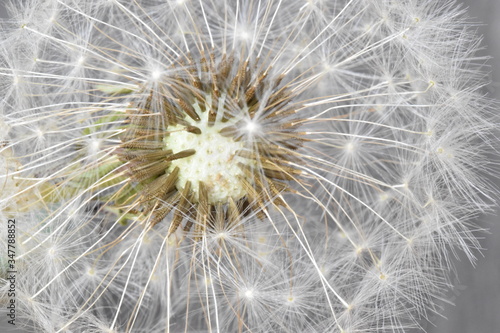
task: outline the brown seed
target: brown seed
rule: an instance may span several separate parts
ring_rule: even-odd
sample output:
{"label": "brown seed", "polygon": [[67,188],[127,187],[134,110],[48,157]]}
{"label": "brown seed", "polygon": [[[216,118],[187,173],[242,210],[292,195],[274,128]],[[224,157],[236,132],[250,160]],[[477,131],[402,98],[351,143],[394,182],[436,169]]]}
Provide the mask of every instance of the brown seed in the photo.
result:
{"label": "brown seed", "polygon": [[169,231],[169,234],[174,232],[187,214],[190,204],[188,197],[191,191],[191,182],[187,181],[183,190],[179,201],[176,207]]}
{"label": "brown seed", "polygon": [[196,121],[200,121],[200,118],[192,106],[188,104],[181,98],[177,98],[176,100],[179,104],[183,111],[191,118]]}
{"label": "brown seed", "polygon": [[141,195],[143,199],[142,202],[151,200],[156,197],[159,197],[169,192],[175,188],[175,186],[180,169],[176,166],[173,171],[167,174],[165,174],[157,178],[151,183],[146,185],[142,191],[141,190]]}
{"label": "brown seed", "polygon": [[190,133],[199,135],[200,134],[202,133],[200,128],[199,128],[195,126],[187,126],[185,130]]}
{"label": "brown seed", "polygon": [[133,181],[140,181],[148,179],[162,174],[166,171],[170,164],[170,161],[160,161],[155,163],[148,165],[137,167],[131,169],[131,176],[130,176]]}
{"label": "brown seed", "polygon": [[174,154],[166,158],[170,161],[188,157],[193,155],[197,152],[196,151],[195,149],[187,149]]}
{"label": "brown seed", "polygon": [[124,148],[135,149],[160,149],[164,146],[162,142],[152,141],[129,141],[121,144],[120,147]]}
{"label": "brown seed", "polygon": [[155,161],[166,158],[167,156],[172,154],[172,150],[146,150],[136,156],[132,161],[133,162],[150,162]]}
{"label": "brown seed", "polygon": [[156,225],[158,223],[166,217],[172,210],[175,206],[176,202],[179,200],[180,196],[179,192],[175,193],[176,194],[171,195],[169,199],[164,199],[164,201],[162,204],[161,208],[156,208],[150,221],[149,221],[152,226]]}

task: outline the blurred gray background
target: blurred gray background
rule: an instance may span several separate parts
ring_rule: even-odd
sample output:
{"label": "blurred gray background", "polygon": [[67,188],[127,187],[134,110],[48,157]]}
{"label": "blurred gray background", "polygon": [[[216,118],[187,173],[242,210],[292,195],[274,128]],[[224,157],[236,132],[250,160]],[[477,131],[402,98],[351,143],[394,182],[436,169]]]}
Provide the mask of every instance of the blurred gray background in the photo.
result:
{"label": "blurred gray background", "polygon": [[[458,278],[455,282],[455,289],[449,293],[448,298],[454,305],[444,304],[444,310],[441,315],[430,315],[430,323],[424,320],[422,324],[428,333],[500,333],[500,208],[495,216],[491,216],[478,222],[482,227],[490,230],[491,234],[485,236],[481,244],[485,250],[482,254],[478,254],[478,260],[475,270],[467,259],[463,257],[457,264]],[[474,18],[474,21],[484,23],[478,27],[479,33],[484,36],[484,44],[486,48],[481,55],[490,55],[494,57],[489,63],[491,67],[491,77],[492,83],[488,88],[492,96],[500,100],[500,0],[464,0],[460,2],[468,7],[470,16]],[[3,332],[11,326],[3,322],[5,318],[0,310],[0,331]],[[4,6],[7,0],[0,0],[0,17],[6,17]],[[23,332],[16,330],[10,331],[11,332]]]}

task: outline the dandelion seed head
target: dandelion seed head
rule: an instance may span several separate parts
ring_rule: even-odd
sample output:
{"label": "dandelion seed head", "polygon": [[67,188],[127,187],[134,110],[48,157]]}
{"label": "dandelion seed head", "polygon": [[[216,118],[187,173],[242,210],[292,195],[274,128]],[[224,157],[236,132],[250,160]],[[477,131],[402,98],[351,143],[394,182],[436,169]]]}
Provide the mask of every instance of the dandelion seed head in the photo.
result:
{"label": "dandelion seed head", "polygon": [[34,132],[39,142],[41,142],[45,141],[45,134],[46,134],[44,129],[40,127],[36,127],[35,129],[34,127]]}
{"label": "dandelion seed head", "polygon": [[239,25],[236,30],[235,33],[236,37],[241,40],[243,41],[247,41],[251,38],[252,34],[251,30],[247,28],[247,27],[243,25]]}
{"label": "dandelion seed head", "polygon": [[345,148],[346,152],[350,153],[354,153],[356,149],[356,143],[354,142],[348,142],[345,146]]}
{"label": "dandelion seed head", "polygon": [[84,56],[80,56],[77,61],[76,65],[78,66],[82,66],[85,63],[86,59]]}
{"label": "dandelion seed head", "polygon": [[162,74],[161,70],[157,69],[153,69],[151,72],[151,79],[155,82],[159,80],[162,76]]}
{"label": "dandelion seed head", "polygon": [[93,267],[89,267],[86,272],[86,274],[90,276],[90,277],[94,277],[96,274],[96,272],[94,268]]}
{"label": "dandelion seed head", "polygon": [[253,289],[245,289],[241,291],[240,295],[245,299],[248,301],[252,301],[254,299],[255,295],[255,293]]}
{"label": "dandelion seed head", "polygon": [[245,177],[244,173],[237,164],[242,163],[247,166],[251,166],[249,160],[235,156],[239,150],[244,149],[244,144],[233,139],[221,135],[219,131],[229,123],[209,125],[208,112],[203,114],[200,122],[190,124],[200,129],[201,134],[187,133],[184,126],[174,126],[171,132],[164,140],[165,146],[171,149],[175,153],[191,149],[196,150],[195,154],[190,157],[173,161],[170,169],[179,168],[180,170],[176,186],[180,192],[185,188],[186,182],[191,182],[195,201],[199,200],[199,182],[205,183],[208,189],[208,202],[212,204],[218,202],[227,202],[229,197],[235,200],[241,199],[246,193],[240,184],[239,177]]}
{"label": "dandelion seed head", "polygon": [[[150,91],[146,101],[134,103],[137,109],[129,111],[128,126],[122,139],[123,143],[118,153],[119,159],[130,162],[130,177],[132,181],[147,182],[143,192],[138,194],[139,203],[153,209],[153,224],[158,223],[167,212],[175,208],[175,203],[169,208],[169,201],[178,197],[170,195],[170,191],[175,188],[178,194],[183,197],[178,215],[181,220],[185,218],[189,205],[213,205],[218,203],[236,208],[246,206],[250,203],[252,208],[260,210],[265,206],[255,197],[264,192],[272,191],[267,195],[274,196],[279,191],[276,186],[283,188],[281,180],[294,178],[280,170],[289,168],[288,173],[300,172],[281,165],[287,162],[290,151],[300,145],[300,132],[295,133],[296,124],[291,120],[295,112],[289,105],[294,96],[287,86],[281,84],[283,77],[273,78],[268,70],[258,72],[259,64],[235,59],[235,55],[223,55],[219,63],[215,63],[212,55],[195,64],[191,58],[183,59],[180,63],[191,63],[191,67],[177,69],[186,76],[179,75],[167,80],[174,80],[178,85],[159,83],[159,86]],[[243,124],[256,121],[260,116],[272,125],[276,121],[284,120],[286,126],[277,132],[263,129],[266,123],[257,125],[259,135],[249,136]],[[156,96],[155,89],[163,90],[163,95]],[[179,219],[171,231],[175,231],[180,223]],[[207,213],[198,215],[197,219],[206,217]],[[202,87],[206,92],[199,92]]]}
{"label": "dandelion seed head", "polygon": [[21,311],[40,332],[163,332],[202,331],[235,332],[340,332],[405,331],[426,315],[448,286],[448,274],[453,267],[450,251],[460,248],[474,261],[474,249],[480,248],[470,221],[490,208],[496,194],[482,175],[497,167],[485,157],[496,142],[492,136],[494,105],[481,91],[486,76],[480,71],[484,60],[474,54],[479,43],[462,11],[443,1],[380,2],[365,0],[194,1],[172,0],[103,1],[31,0],[11,3],[12,19],[7,22],[0,43],[0,171],[2,216],[19,218]]}
{"label": "dandelion seed head", "polygon": [[254,135],[255,133],[259,133],[260,129],[260,127],[258,123],[254,121],[250,120],[248,120],[244,129],[249,135]]}

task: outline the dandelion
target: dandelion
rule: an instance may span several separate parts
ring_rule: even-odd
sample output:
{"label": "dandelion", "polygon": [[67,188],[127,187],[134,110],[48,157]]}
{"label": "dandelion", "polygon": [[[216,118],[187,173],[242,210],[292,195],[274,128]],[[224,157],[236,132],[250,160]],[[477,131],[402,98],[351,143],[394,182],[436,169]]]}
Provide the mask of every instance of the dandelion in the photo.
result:
{"label": "dandelion", "polygon": [[[449,288],[455,250],[463,250],[473,261],[478,244],[470,221],[493,206],[495,191],[484,177],[495,169],[485,156],[493,150],[494,104],[481,92],[485,82],[483,59],[474,55],[479,43],[463,11],[448,1],[277,1],[114,0],[33,0],[10,3],[11,19],[4,21],[0,52],[1,103],[0,134],[1,145],[2,217],[17,220],[18,322],[41,332],[402,332],[419,327],[420,321],[439,309],[437,302]],[[7,284],[2,285],[2,299],[7,299]],[[2,261],[3,282],[8,269]]]}

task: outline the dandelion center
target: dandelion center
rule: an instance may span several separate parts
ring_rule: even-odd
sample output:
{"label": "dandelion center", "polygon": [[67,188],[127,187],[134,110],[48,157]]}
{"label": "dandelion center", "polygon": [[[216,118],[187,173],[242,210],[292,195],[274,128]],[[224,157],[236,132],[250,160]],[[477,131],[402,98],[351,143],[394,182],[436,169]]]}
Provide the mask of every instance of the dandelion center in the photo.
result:
{"label": "dandelion center", "polygon": [[188,56],[181,58],[156,79],[152,86],[145,87],[133,97],[128,113],[128,117],[118,155],[125,164],[129,174],[132,195],[121,200],[136,214],[142,214],[154,225],[172,212],[171,233],[186,221],[184,229],[188,232],[194,223],[202,234],[207,227],[221,229],[253,211],[258,216],[263,217],[268,205],[284,205],[281,194],[288,191],[291,182],[296,180],[300,172],[294,165],[297,161],[295,150],[301,145],[303,133],[297,131],[298,123],[296,113],[298,106],[293,103],[295,96],[290,85],[282,74],[274,73],[271,67],[254,59],[254,63],[234,55],[218,55],[213,51],[209,55],[200,54],[196,57]]}
{"label": "dandelion center", "polygon": [[[193,201],[199,202],[199,183],[206,184],[208,203],[213,204],[219,202],[226,203],[229,197],[237,201],[245,196],[246,192],[239,181],[240,176],[245,178],[245,174],[237,162],[248,167],[252,166],[252,161],[236,156],[237,152],[244,148],[244,142],[236,141],[232,138],[223,136],[220,132],[228,123],[217,122],[211,127],[208,123],[208,113],[201,113],[200,122],[188,121],[192,127],[197,125],[200,130],[200,135],[186,131],[184,126],[180,125],[173,126],[169,135],[164,138],[165,146],[172,149],[173,153],[189,150],[196,150],[195,154],[185,158],[172,161],[170,168],[171,172],[176,168],[180,169],[176,186],[177,190],[181,191],[185,189],[187,181],[191,183],[193,195]],[[199,109],[199,105],[194,105],[195,109]]]}

